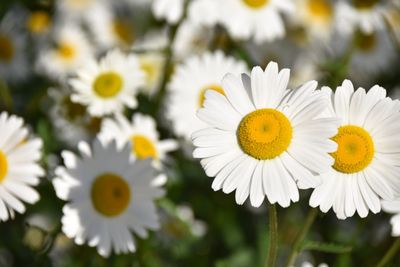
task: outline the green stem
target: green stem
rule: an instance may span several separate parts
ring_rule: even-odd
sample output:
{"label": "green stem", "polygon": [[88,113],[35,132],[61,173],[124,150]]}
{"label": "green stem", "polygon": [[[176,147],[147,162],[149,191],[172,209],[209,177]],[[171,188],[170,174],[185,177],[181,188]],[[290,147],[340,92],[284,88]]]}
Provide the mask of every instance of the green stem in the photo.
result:
{"label": "green stem", "polygon": [[299,233],[296,238],[290,254],[289,255],[287,262],[285,266],[288,267],[293,265],[298,255],[301,251],[301,245],[310,229],[318,214],[318,209],[311,209],[308,214],[305,220],[303,227]]}
{"label": "green stem", "polygon": [[265,267],[273,267],[276,265],[276,261],[278,246],[278,227],[277,212],[275,204],[270,204],[269,202],[269,243],[267,256],[265,264]]}
{"label": "green stem", "polygon": [[376,266],[379,267],[383,267],[388,266],[389,262],[390,263],[394,256],[396,256],[398,251],[400,251],[400,237],[398,237],[384,256]]}

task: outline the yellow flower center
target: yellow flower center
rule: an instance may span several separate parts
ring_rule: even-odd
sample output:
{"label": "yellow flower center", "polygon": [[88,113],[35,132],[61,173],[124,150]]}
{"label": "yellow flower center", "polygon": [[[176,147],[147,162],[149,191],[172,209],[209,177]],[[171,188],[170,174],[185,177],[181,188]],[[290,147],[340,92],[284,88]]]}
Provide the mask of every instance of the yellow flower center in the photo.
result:
{"label": "yellow flower center", "polygon": [[145,77],[147,82],[151,82],[151,81],[155,80],[157,72],[156,68],[151,62],[143,61],[141,63],[141,68],[144,72],[146,77]]}
{"label": "yellow flower center", "polygon": [[110,98],[116,96],[121,90],[123,85],[123,81],[121,76],[117,73],[113,72],[107,72],[100,74],[95,80],[93,86],[94,90],[98,96],[102,97],[103,98]]}
{"label": "yellow flower center", "polygon": [[11,39],[7,36],[0,33],[0,61],[10,62],[12,59],[14,55],[15,51],[14,45]]}
{"label": "yellow flower center", "polygon": [[64,43],[60,43],[57,48],[57,53],[58,51],[59,56],[65,60],[72,60],[76,55],[76,49],[74,45],[70,43],[66,42],[62,42]]}
{"label": "yellow flower center", "polygon": [[91,193],[92,203],[95,209],[100,213],[105,216],[109,217],[113,217],[118,215],[122,213],[129,205],[131,194],[130,188],[128,184],[124,179],[117,175],[112,173],[107,173],[97,176],[91,188]]}
{"label": "yellow flower center", "polygon": [[243,118],[239,125],[237,132],[238,143],[243,151],[254,158],[261,160],[273,159],[283,153],[291,143],[293,130],[290,122],[284,114],[274,109],[261,109],[250,113]]}
{"label": "yellow flower center", "polygon": [[364,52],[371,52],[375,48],[377,44],[377,40],[375,35],[374,33],[368,34],[366,34],[360,31],[356,31],[354,38],[355,47],[360,50]]}
{"label": "yellow flower center", "polygon": [[371,137],[367,131],[360,127],[351,125],[347,125],[339,128],[338,134],[331,139],[338,144],[338,150],[330,155],[334,156],[335,162],[333,168],[340,172],[345,173],[353,173],[358,172],[362,170],[368,166],[371,162],[373,158],[374,154],[374,146],[373,141]]}
{"label": "yellow flower center", "polygon": [[0,149],[0,183],[4,180],[7,175],[8,171],[8,161],[6,156]]}
{"label": "yellow flower center", "polygon": [[221,94],[225,95],[224,91],[220,85],[216,84],[210,84],[210,85],[203,87],[204,88],[200,90],[199,97],[199,107],[202,107],[204,103],[205,99],[205,94],[207,90],[212,90]]}
{"label": "yellow flower center", "polygon": [[36,11],[32,13],[28,19],[27,24],[28,30],[34,33],[42,33],[46,31],[49,28],[51,21],[50,17],[48,13],[43,11]]}
{"label": "yellow flower center", "polygon": [[118,19],[113,22],[113,28],[114,32],[118,38],[123,44],[128,45],[133,43],[134,39],[134,35],[133,30],[131,26],[127,21],[123,21],[123,20]]}
{"label": "yellow flower center", "polygon": [[309,0],[308,3],[308,7],[309,11],[313,17],[318,19],[320,20],[327,21],[331,19],[332,17],[333,12],[331,4],[326,0]]}
{"label": "yellow flower center", "polygon": [[132,152],[137,158],[141,159],[145,159],[149,158],[156,159],[157,157],[157,151],[152,141],[148,138],[142,135],[134,135],[131,137],[132,147]]}
{"label": "yellow flower center", "polygon": [[265,6],[269,3],[270,0],[242,0],[248,7],[256,9],[259,9]]}
{"label": "yellow flower center", "polygon": [[373,8],[379,1],[380,0],[353,0],[353,5],[357,8],[359,9],[366,10]]}

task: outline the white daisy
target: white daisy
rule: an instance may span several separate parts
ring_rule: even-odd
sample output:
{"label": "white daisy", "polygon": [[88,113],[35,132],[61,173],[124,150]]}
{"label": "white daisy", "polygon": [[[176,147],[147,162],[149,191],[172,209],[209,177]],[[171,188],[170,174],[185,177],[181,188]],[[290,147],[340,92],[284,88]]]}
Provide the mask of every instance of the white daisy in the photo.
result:
{"label": "white daisy", "polygon": [[390,213],[394,213],[395,215],[391,218],[390,222],[392,226],[392,236],[400,236],[400,199],[396,199],[398,200],[388,201],[382,201],[382,209],[386,212]]}
{"label": "white daisy", "polygon": [[109,142],[115,140],[119,148],[124,147],[127,143],[131,143],[131,150],[133,155],[137,158],[143,160],[149,158],[151,158],[156,167],[160,167],[162,161],[166,160],[166,154],[169,152],[177,149],[178,145],[176,141],[171,139],[164,140],[160,140],[156,127],[156,122],[151,116],[139,114],[133,115],[130,123],[122,114],[117,114],[114,119],[104,119],[99,136],[100,139],[105,142]]}
{"label": "white daisy", "polygon": [[334,20],[337,22],[337,30],[342,33],[346,34],[353,33],[356,29],[361,29],[362,33],[369,34],[376,30],[380,30],[384,29],[385,25],[384,16],[387,11],[387,7],[378,0],[342,0],[338,2],[336,16],[338,17]]}
{"label": "white daisy", "polygon": [[184,4],[184,0],[154,0],[152,4],[152,11],[154,15],[157,19],[164,19],[170,24],[176,24],[181,18],[183,14]]}
{"label": "white daisy", "polygon": [[282,12],[287,13],[293,10],[293,3],[288,0],[221,0],[219,9],[221,22],[228,30],[233,37],[241,39],[250,39],[251,37],[258,43],[272,40],[284,37],[285,33],[285,29],[283,21],[280,14]]}
{"label": "white daisy", "polygon": [[163,70],[165,62],[165,57],[161,53],[153,52],[138,54],[138,58],[140,65],[140,67],[145,74],[145,83],[141,91],[147,95],[151,96],[155,94],[160,84],[163,74]]}
{"label": "white daisy", "polygon": [[17,13],[12,10],[6,14],[0,23],[0,78],[10,82],[16,82],[21,81],[27,78],[30,73],[30,67],[27,56],[27,50],[26,46],[27,42],[25,34],[21,30],[16,19]]}
{"label": "white daisy", "polygon": [[400,181],[399,177],[400,165],[400,160],[397,155],[400,151],[399,131],[400,105],[398,101],[394,101],[387,97],[385,89],[376,85],[367,92],[362,87],[354,91],[352,83],[346,79],[337,89],[335,93],[328,87],[323,88],[324,93],[330,96],[331,102],[328,107],[330,113],[341,120],[340,127],[337,135],[332,138],[338,145],[338,150],[332,154],[335,160],[334,164],[329,172],[321,174],[322,182],[313,192],[309,202],[312,207],[320,207],[321,211],[326,212],[331,208],[341,220],[352,216],[357,212],[362,217],[366,217],[370,209],[374,213],[380,212],[381,208],[380,199],[389,200],[400,193]]}
{"label": "white daisy", "polygon": [[78,25],[64,24],[54,28],[54,39],[55,47],[47,47],[43,48],[39,55],[36,68],[39,73],[43,73],[53,79],[59,79],[63,80],[75,72],[77,68],[81,66],[93,56],[93,51],[86,37]]}
{"label": "white daisy", "polygon": [[291,201],[295,202],[299,200],[298,187],[302,189],[312,188],[318,185],[319,181],[314,174],[325,172],[330,169],[333,159],[328,153],[336,150],[337,146],[330,138],[337,132],[337,120],[333,118],[321,118],[321,114],[328,103],[327,97],[321,92],[315,90],[318,82],[310,81],[295,90],[287,90],[290,73],[289,69],[284,69],[278,72],[278,65],[271,61],[264,72],[260,67],[253,68],[250,77],[243,73],[241,77],[227,73],[222,82],[223,94],[210,90],[206,92],[204,107],[198,111],[198,116],[210,126],[197,132],[192,135],[193,143],[197,147],[192,155],[196,158],[202,158],[201,163],[207,175],[215,178],[212,185],[213,190],[221,190],[225,193],[230,193],[236,189],[236,200],[237,204],[243,204],[250,194],[250,201],[253,207],[259,207],[266,196],[270,203],[277,203],[283,207],[288,207]]}
{"label": "white daisy", "polygon": [[23,202],[34,204],[39,200],[40,196],[32,187],[39,184],[39,177],[44,175],[44,172],[38,163],[41,157],[42,140],[35,138],[30,140],[28,136],[29,133],[27,128],[23,126],[23,119],[13,115],[9,116],[7,112],[1,112],[0,115],[0,205],[0,221],[6,221],[14,217],[15,211],[21,214],[25,212],[25,206]]}
{"label": "white daisy", "polygon": [[176,134],[190,140],[191,134],[195,131],[203,128],[207,125],[196,117],[196,110],[201,107],[204,101],[204,94],[207,89],[211,89],[217,92],[223,92],[221,85],[221,81],[224,75],[229,72],[239,74],[246,71],[246,67],[244,62],[236,60],[235,58],[226,56],[220,51],[212,53],[206,53],[200,56],[193,56],[187,59],[180,65],[178,65],[167,87],[169,91],[169,100],[166,106],[166,117],[172,121],[172,125]]}
{"label": "white daisy", "polygon": [[305,31],[313,37],[323,40],[328,41],[331,36],[333,30],[334,22],[334,15],[335,7],[332,1],[328,0],[299,0],[295,1],[296,7],[296,12],[293,12],[291,18],[294,23],[304,28]]}
{"label": "white daisy", "polygon": [[80,245],[86,243],[90,246],[95,247],[102,256],[108,256],[113,250],[116,254],[134,252],[136,248],[131,233],[133,232],[142,238],[148,237],[147,229],[157,229],[159,225],[154,200],[163,195],[163,190],[151,185],[152,181],[156,174],[149,161],[136,161],[130,156],[131,146],[127,145],[120,150],[113,141],[106,146],[96,139],[93,143],[92,150],[87,143],[79,143],[80,157],[68,151],[61,152],[66,167],[59,166],[56,170],[57,177],[52,181],[58,197],[68,203],[63,207],[62,230],[69,238],[73,238],[76,243]]}
{"label": "white daisy", "polygon": [[98,5],[95,10],[92,10],[87,13],[87,21],[89,29],[93,35],[94,39],[97,44],[102,50],[107,49],[118,47],[122,49],[126,49],[130,47],[133,43],[135,38],[135,31],[134,27],[133,22],[129,16],[117,16],[116,12],[114,12],[112,7],[104,5]]}
{"label": "white daisy", "polygon": [[194,0],[189,2],[188,9],[188,19],[196,25],[211,27],[216,25],[219,21],[219,1],[211,0]]}
{"label": "white daisy", "polygon": [[145,76],[143,72],[140,68],[139,62],[136,56],[132,55],[126,55],[118,50],[109,51],[98,63],[92,60],[87,62],[85,66],[77,71],[77,78],[70,79],[70,84],[74,91],[71,97],[72,101],[83,104],[88,107],[88,112],[93,116],[102,116],[108,114],[121,112],[124,106],[134,109],[137,105],[136,95],[139,87],[143,85]]}

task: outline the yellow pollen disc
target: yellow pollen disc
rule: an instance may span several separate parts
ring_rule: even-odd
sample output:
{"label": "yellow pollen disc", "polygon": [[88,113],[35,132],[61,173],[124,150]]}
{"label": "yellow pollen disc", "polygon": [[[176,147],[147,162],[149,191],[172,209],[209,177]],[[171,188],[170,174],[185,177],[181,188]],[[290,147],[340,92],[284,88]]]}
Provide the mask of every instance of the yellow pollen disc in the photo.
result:
{"label": "yellow pollen disc", "polygon": [[8,170],[8,161],[6,156],[0,149],[0,182],[2,182],[5,178],[7,176]]}
{"label": "yellow pollen disc", "polygon": [[366,34],[360,31],[356,31],[354,35],[354,44],[356,48],[364,52],[369,52],[373,50],[376,46],[377,45],[377,41],[376,37],[374,33],[368,34]]}
{"label": "yellow pollen disc", "polygon": [[74,45],[70,43],[64,42],[66,43],[60,43],[57,48],[57,51],[61,58],[65,59],[66,60],[70,60],[74,58],[76,54],[76,49]]}
{"label": "yellow pollen disc", "polygon": [[374,7],[380,0],[353,0],[353,4],[356,8],[361,9],[370,9]]}
{"label": "yellow pollen disc", "polygon": [[121,20],[117,20],[119,19],[115,20],[113,24],[113,28],[114,32],[121,42],[127,45],[132,44],[134,40],[134,36],[132,27],[131,26],[128,22]]}
{"label": "yellow pollen disc", "polygon": [[273,159],[283,153],[287,149],[291,142],[292,138],[292,127],[290,122],[284,114],[274,109],[261,109],[250,113],[243,118],[239,125],[237,132],[238,143],[243,151],[254,158],[261,160]]}
{"label": "yellow pollen disc", "polygon": [[156,159],[157,157],[157,151],[152,141],[148,138],[142,135],[134,135],[131,137],[132,145],[132,152],[137,158],[141,159],[145,159],[149,158]]}
{"label": "yellow pollen disc", "polygon": [[331,4],[326,0],[309,0],[308,3],[308,7],[309,11],[314,17],[324,21],[332,19],[331,18],[333,13]]}
{"label": "yellow pollen disc", "polygon": [[15,51],[14,45],[12,41],[10,38],[4,35],[0,34],[0,61],[10,62],[12,59],[14,55]]}
{"label": "yellow pollen disc", "polygon": [[50,17],[48,13],[43,11],[36,11],[32,13],[28,19],[27,24],[28,29],[32,32],[35,33],[41,33],[45,31],[49,28],[51,21]]}
{"label": "yellow pollen disc", "polygon": [[331,154],[335,160],[333,168],[340,172],[345,173],[353,173],[358,172],[362,170],[368,166],[371,162],[373,158],[374,154],[374,146],[373,141],[369,133],[362,128],[357,126],[348,125],[340,127],[337,135],[331,139],[338,144],[338,150]]}
{"label": "yellow pollen disc", "polygon": [[116,96],[121,90],[123,85],[123,81],[121,77],[118,73],[112,72],[107,72],[100,74],[95,80],[93,86],[93,88],[97,95],[103,98],[110,98]]}
{"label": "yellow pollen disc", "polygon": [[212,90],[221,94],[225,95],[224,91],[220,85],[216,84],[213,84],[206,86],[201,89],[199,96],[199,106],[202,107],[204,103],[205,99],[205,94],[207,90]]}
{"label": "yellow pollen disc", "polygon": [[96,177],[91,189],[91,196],[93,205],[96,210],[103,215],[109,217],[113,217],[118,215],[122,213],[129,205],[130,200],[131,196],[130,188],[128,184],[124,179],[117,175],[112,173],[105,173]]}
{"label": "yellow pollen disc", "polygon": [[141,68],[144,72],[146,76],[146,81],[149,82],[153,81],[155,78],[157,71],[154,65],[149,62],[143,61],[141,63]]}
{"label": "yellow pollen disc", "polygon": [[265,6],[269,3],[270,0],[242,0],[248,7],[252,8],[257,9],[261,8]]}

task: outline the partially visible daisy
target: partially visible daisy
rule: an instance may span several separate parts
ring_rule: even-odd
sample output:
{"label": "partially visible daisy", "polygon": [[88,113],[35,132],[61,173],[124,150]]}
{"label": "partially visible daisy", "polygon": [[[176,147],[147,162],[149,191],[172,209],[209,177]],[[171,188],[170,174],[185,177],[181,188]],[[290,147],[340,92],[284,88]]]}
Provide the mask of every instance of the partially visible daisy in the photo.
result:
{"label": "partially visible daisy", "polygon": [[131,121],[129,121],[121,114],[117,114],[114,119],[105,119],[102,124],[101,130],[98,137],[105,142],[109,142],[115,140],[119,148],[124,147],[127,143],[131,143],[131,150],[133,155],[137,158],[142,160],[151,158],[156,167],[161,167],[161,163],[165,161],[167,153],[177,149],[178,145],[176,141],[171,139],[161,140],[159,138],[159,134],[156,128],[156,123],[152,117],[147,115],[137,114],[133,115]]}
{"label": "partially visible daisy", "polygon": [[180,65],[178,65],[174,73],[168,86],[169,96],[169,100],[166,105],[166,117],[171,120],[175,133],[180,136],[190,139],[191,134],[195,131],[205,127],[207,125],[196,117],[196,110],[202,106],[204,101],[204,96],[207,89],[211,89],[217,92],[223,93],[221,82],[224,75],[229,72],[237,74],[246,72],[245,62],[239,61],[232,57],[225,56],[221,51],[211,53],[208,52],[200,56],[194,56],[187,59]]}
{"label": "partially visible daisy", "polygon": [[382,209],[386,212],[390,213],[394,213],[395,215],[391,218],[390,222],[392,226],[392,236],[400,236],[400,199],[396,199],[398,200],[388,201],[382,201]]}
{"label": "partially visible daisy", "polygon": [[161,53],[153,52],[138,54],[138,58],[140,65],[140,67],[145,74],[145,83],[142,88],[142,92],[150,96],[154,95],[159,86],[162,78],[163,70],[165,62],[165,57]]}
{"label": "partially visible daisy", "polygon": [[41,157],[42,140],[35,138],[29,138],[29,133],[27,128],[23,126],[23,119],[13,115],[10,115],[6,112],[1,112],[0,115],[0,206],[0,221],[6,221],[13,218],[16,212],[23,214],[26,209],[24,203],[33,204],[37,202],[40,198],[39,194],[32,187],[39,184],[39,177],[44,175],[44,171],[38,163]]}
{"label": "partially visible daisy", "polygon": [[271,61],[264,71],[259,67],[254,67],[250,76],[243,74],[239,76],[227,73],[222,82],[223,94],[210,90],[206,92],[204,105],[198,112],[199,117],[208,125],[192,135],[193,143],[197,148],[193,151],[193,157],[201,159],[201,164],[208,176],[215,177],[212,186],[214,190],[222,189],[224,193],[230,193],[236,190],[236,202],[242,205],[250,195],[250,203],[255,207],[259,207],[266,197],[271,204],[277,203],[283,207],[288,207],[291,202],[297,202],[299,198],[298,188],[303,189],[316,187],[320,182],[316,174],[328,171],[334,159],[328,154],[334,152],[338,146],[330,138],[337,133],[337,119],[331,117],[321,118],[324,110],[329,100],[321,91],[316,90],[317,82],[309,81],[295,90],[287,90],[290,73],[289,69],[278,70],[278,65]]}
{"label": "partially visible daisy", "polygon": [[30,73],[30,67],[27,56],[27,51],[26,46],[27,42],[26,35],[21,30],[17,22],[16,18],[18,11],[10,10],[0,22],[0,78],[10,82],[16,82],[25,80]]}
{"label": "partially visible daisy", "polygon": [[54,32],[54,46],[42,48],[42,50],[39,55],[36,68],[39,73],[43,73],[53,79],[59,79],[63,80],[75,72],[77,68],[81,67],[85,62],[93,57],[93,50],[85,35],[78,25],[66,24],[55,27]]}
{"label": "partially visible daisy", "polygon": [[181,18],[183,16],[184,0],[154,0],[152,4],[152,11],[154,15],[157,19],[164,19],[170,24],[176,24]]}
{"label": "partially visible daisy", "polygon": [[88,11],[87,18],[89,29],[91,31],[95,41],[100,48],[101,49],[106,49],[118,47],[122,49],[126,49],[130,47],[133,43],[135,39],[135,31],[133,23],[130,16],[119,16],[114,12],[113,8],[105,5],[97,6],[95,10]]}
{"label": "partially visible daisy", "polygon": [[285,36],[285,29],[283,20],[280,13],[288,13],[292,11],[294,7],[292,1],[286,0],[220,0],[220,18],[221,22],[228,30],[233,37],[241,39],[248,39],[253,38],[255,42],[259,43],[267,41],[272,41]]}
{"label": "partially visible daisy", "polygon": [[369,34],[377,30],[383,30],[385,26],[384,16],[388,9],[385,4],[378,0],[342,0],[338,2],[336,15],[337,29],[340,32],[346,34],[353,33],[356,29],[361,29],[362,33]]}
{"label": "partially visible daisy", "polygon": [[335,8],[334,2],[329,0],[299,0],[295,1],[296,5],[296,10],[291,17],[294,23],[304,28],[304,30],[312,36],[320,39],[328,41],[334,28]]}
{"label": "partially visible daisy", "polygon": [[131,54],[127,55],[118,50],[114,50],[109,52],[98,62],[91,60],[87,62],[82,68],[77,71],[77,77],[70,79],[70,84],[74,92],[71,97],[72,101],[82,104],[88,107],[88,112],[93,116],[99,117],[104,115],[121,112],[125,106],[134,109],[137,105],[136,95],[139,87],[143,85],[145,75],[141,69],[139,62],[136,56]]}
{"label": "partially visible daisy", "polygon": [[321,211],[326,212],[332,208],[338,218],[343,219],[353,216],[357,212],[362,219],[367,216],[369,212],[378,213],[381,209],[380,199],[391,200],[395,195],[400,193],[400,160],[397,156],[400,151],[399,127],[400,113],[400,102],[386,97],[386,89],[376,85],[367,92],[362,88],[355,90],[350,80],[345,80],[334,92],[326,86],[323,90],[331,99],[328,109],[332,116],[337,116],[341,121],[337,135],[332,138],[338,145],[337,151],[331,154],[336,159],[330,171],[321,174],[322,182],[313,192],[309,202],[312,207],[320,207]]}
{"label": "partially visible daisy", "polygon": [[216,25],[219,21],[219,14],[220,10],[219,1],[211,0],[192,0],[188,5],[188,19],[196,25],[211,27]]}
{"label": "partially visible daisy", "polygon": [[163,195],[163,190],[152,185],[152,181],[157,174],[151,166],[150,161],[136,160],[130,156],[132,146],[128,144],[119,150],[114,142],[103,144],[96,138],[91,149],[87,143],[82,143],[78,146],[80,155],[67,151],[62,152],[65,167],[61,166],[56,169],[57,177],[52,180],[57,196],[68,203],[63,207],[62,230],[69,238],[73,238],[78,245],[86,243],[92,247],[96,247],[99,254],[105,257],[109,256],[113,250],[115,254],[134,252],[136,248],[131,232],[133,232],[142,238],[146,238],[148,234],[147,229],[156,230],[159,226],[158,217],[154,200]]}

